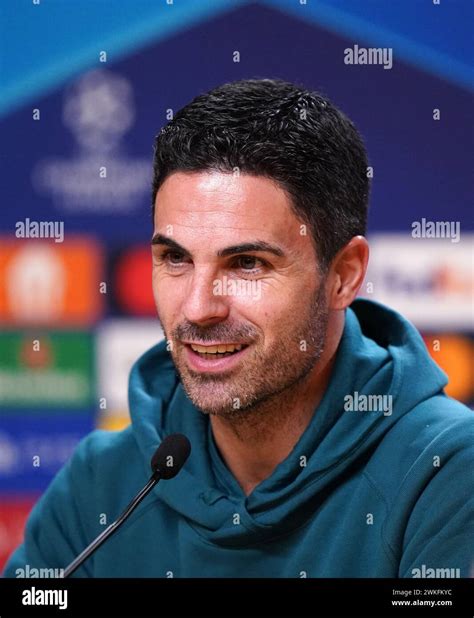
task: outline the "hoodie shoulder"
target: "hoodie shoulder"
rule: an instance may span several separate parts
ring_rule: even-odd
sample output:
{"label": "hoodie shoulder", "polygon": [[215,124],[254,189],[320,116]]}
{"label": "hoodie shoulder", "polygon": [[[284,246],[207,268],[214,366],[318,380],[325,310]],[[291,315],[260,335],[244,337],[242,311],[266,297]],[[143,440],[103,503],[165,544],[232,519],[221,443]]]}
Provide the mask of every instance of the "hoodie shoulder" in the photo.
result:
{"label": "hoodie shoulder", "polygon": [[472,549],[474,542],[474,437],[474,412],[465,406],[442,393],[424,401],[402,416],[388,432],[378,446],[365,472],[366,476],[377,489],[385,502],[387,515],[383,527],[383,539],[400,566],[398,577],[413,577],[423,568],[444,566],[458,569],[459,577],[469,577],[474,567]]}
{"label": "hoodie shoulder", "polygon": [[98,429],[93,431],[84,438],[79,444],[73,456],[77,463],[83,462],[93,467],[97,464],[97,460],[116,455],[120,451],[135,447],[135,442],[130,425],[124,429],[120,431],[111,431]]}
{"label": "hoodie shoulder", "polygon": [[436,474],[441,465],[453,466],[452,460],[454,456],[466,462],[474,460],[474,412],[461,403],[448,397],[442,392],[437,395],[423,401],[401,416],[385,435],[379,444],[367,467],[367,473],[389,503],[393,500],[401,486],[408,481],[408,477],[415,474],[417,470],[423,469],[427,476]]}
{"label": "hoodie shoulder", "polygon": [[146,470],[144,459],[138,448],[136,439],[131,425],[120,431],[95,430],[87,436],[80,442],[73,455],[71,462],[71,468],[75,475],[83,475],[83,482],[89,482],[95,487],[103,487],[117,488],[129,478],[133,477],[139,472]]}

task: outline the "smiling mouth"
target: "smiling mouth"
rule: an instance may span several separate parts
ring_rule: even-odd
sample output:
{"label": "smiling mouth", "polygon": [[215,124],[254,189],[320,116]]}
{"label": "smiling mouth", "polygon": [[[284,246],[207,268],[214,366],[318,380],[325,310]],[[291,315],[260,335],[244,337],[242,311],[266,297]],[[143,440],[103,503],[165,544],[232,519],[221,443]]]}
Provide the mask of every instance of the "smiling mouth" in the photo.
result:
{"label": "smiling mouth", "polygon": [[196,354],[202,358],[210,360],[231,356],[248,347],[248,344],[224,344],[208,345],[206,346],[192,343],[185,345],[188,347]]}

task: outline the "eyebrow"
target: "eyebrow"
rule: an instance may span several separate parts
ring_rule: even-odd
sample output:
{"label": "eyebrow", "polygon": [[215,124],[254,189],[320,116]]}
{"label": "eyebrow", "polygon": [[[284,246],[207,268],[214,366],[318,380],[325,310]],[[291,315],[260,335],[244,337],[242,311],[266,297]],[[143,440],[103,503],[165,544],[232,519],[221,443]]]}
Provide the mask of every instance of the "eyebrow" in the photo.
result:
{"label": "eyebrow", "polygon": [[[237,254],[249,252],[266,252],[271,253],[279,257],[285,256],[285,252],[279,247],[263,241],[258,240],[251,242],[247,242],[231,246],[221,249],[217,252],[217,257],[226,257]],[[191,255],[187,250],[178,243],[172,239],[159,233],[158,233],[152,238],[151,245],[165,245],[187,256]]]}

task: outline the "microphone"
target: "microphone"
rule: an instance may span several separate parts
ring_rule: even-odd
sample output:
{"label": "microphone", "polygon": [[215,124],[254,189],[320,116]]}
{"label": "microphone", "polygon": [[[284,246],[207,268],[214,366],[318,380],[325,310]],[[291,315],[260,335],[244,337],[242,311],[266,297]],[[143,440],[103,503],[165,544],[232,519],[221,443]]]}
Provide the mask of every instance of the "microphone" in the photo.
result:
{"label": "microphone", "polygon": [[172,434],[164,439],[159,446],[153,456],[151,462],[152,476],[145,486],[130,503],[119,518],[111,524],[88,546],[74,559],[64,571],[63,578],[67,578],[121,526],[141,502],[161,479],[166,480],[174,478],[179,472],[190,455],[191,447],[189,440],[183,434]]}

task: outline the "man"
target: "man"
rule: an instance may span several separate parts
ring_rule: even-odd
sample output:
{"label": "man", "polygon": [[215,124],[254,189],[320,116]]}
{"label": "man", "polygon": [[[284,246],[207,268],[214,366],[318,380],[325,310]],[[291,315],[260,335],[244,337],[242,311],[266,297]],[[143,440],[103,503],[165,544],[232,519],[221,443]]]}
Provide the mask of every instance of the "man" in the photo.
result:
{"label": "man", "polygon": [[247,80],[224,85],[191,101],[156,137],[153,183],[154,230],[152,242],[153,290],[166,339],[147,352],[133,367],[130,380],[131,427],[117,434],[97,431],[85,438],[35,507],[28,522],[24,544],[12,555],[5,572],[11,577],[22,567],[64,567],[116,518],[149,477],[151,456],[164,437],[177,431],[188,436],[192,454],[177,478],[159,484],[118,532],[75,572],[76,577],[419,577],[429,569],[450,569],[451,576],[470,576],[474,555],[473,412],[443,393],[447,379],[430,358],[416,329],[399,314],[376,303],[355,299],[365,275],[369,252],[365,234],[368,198],[367,161],[364,146],[353,124],[325,98],[280,80]]}

